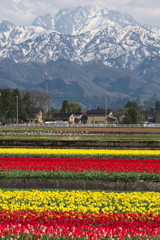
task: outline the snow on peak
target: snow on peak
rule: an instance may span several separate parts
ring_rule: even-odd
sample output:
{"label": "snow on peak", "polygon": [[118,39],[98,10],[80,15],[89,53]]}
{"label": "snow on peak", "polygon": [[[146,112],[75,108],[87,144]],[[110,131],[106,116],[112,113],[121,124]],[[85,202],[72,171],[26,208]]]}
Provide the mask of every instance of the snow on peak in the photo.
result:
{"label": "snow on peak", "polygon": [[104,62],[110,66],[120,67],[124,67],[132,69],[140,64],[145,57],[157,55],[160,56],[160,28],[156,28],[155,26],[148,26],[144,27],[134,20],[130,15],[107,9],[99,5],[96,6],[87,5],[83,7],[61,9],[53,19],[49,13],[36,19],[30,27],[17,27],[6,21],[0,21],[0,45],[1,49],[0,54],[1,57],[12,56],[19,61],[36,61],[45,62],[51,60],[55,60],[59,58],[68,59],[81,63],[86,62]]}
{"label": "snow on peak", "polygon": [[54,28],[54,21],[50,14],[51,13],[48,13],[43,16],[40,16],[36,18],[34,22],[32,24],[33,26],[38,27],[42,27],[47,30],[53,30]]}
{"label": "snow on peak", "polygon": [[0,22],[0,32],[4,32],[11,31],[9,30],[15,27],[15,25],[14,24],[8,21],[3,20],[1,21]]}
{"label": "snow on peak", "polygon": [[67,8],[59,10],[59,11],[53,19],[49,13],[43,16],[39,16],[32,24],[32,25],[37,27],[38,26],[43,28],[47,30],[50,30],[65,34],[76,35],[92,31],[96,32],[103,29],[107,27],[118,25],[122,27],[129,25],[139,25],[130,15],[123,13],[121,13],[117,11],[109,10],[100,5],[95,6],[89,5],[83,6],[85,7],[80,6],[73,8]]}
{"label": "snow on peak", "polygon": [[55,24],[54,26],[56,31],[66,34],[77,35],[90,31],[95,31],[95,32],[105,28],[109,26],[113,26],[118,25],[122,26],[133,25],[139,25],[130,15],[111,10],[110,11],[102,6],[99,5],[95,6],[89,5],[87,5],[83,7],[79,6],[75,8],[68,8],[60,10],[57,14],[54,19]]}

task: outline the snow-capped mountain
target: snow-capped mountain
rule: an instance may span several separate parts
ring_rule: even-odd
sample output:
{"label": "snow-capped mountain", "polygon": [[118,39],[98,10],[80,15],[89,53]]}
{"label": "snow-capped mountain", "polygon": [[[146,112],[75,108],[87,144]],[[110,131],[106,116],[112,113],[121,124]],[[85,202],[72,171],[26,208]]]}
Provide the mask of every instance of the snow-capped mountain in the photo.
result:
{"label": "snow-capped mountain", "polygon": [[[11,23],[6,21],[2,21],[0,24],[0,55],[3,59],[5,56],[3,55],[3,51],[5,52],[9,51],[6,49],[15,48],[19,48],[18,45],[27,41],[33,41],[38,37],[46,32],[46,31],[44,28],[31,26],[29,27],[19,26],[15,26],[15,25]],[[8,56],[10,59],[9,55]],[[17,60],[18,62],[18,59]]]}
{"label": "snow-capped mountain", "polygon": [[54,20],[51,16],[50,13],[45,14],[44,16],[40,16],[36,18],[34,22],[31,24],[36,27],[41,27],[47,30],[54,30]]}
{"label": "snow-capped mountain", "polygon": [[11,29],[15,27],[15,25],[7,21],[2,20],[1,22],[0,20],[0,32],[7,32],[11,30]]}
{"label": "snow-capped mountain", "polygon": [[88,6],[81,7],[81,6],[74,8],[61,9],[53,19],[50,14],[46,14],[45,16],[41,16],[36,19],[32,24],[34,26],[39,26],[47,30],[52,30],[56,31],[60,33],[74,35],[79,35],[83,33],[89,32],[94,30],[96,32],[104,29],[108,26],[116,26],[118,25],[122,27],[129,25],[139,25],[139,23],[134,20],[131,16],[127,14],[123,14],[117,11],[110,10],[110,11],[101,6],[92,6],[86,5]]}
{"label": "snow-capped mountain", "polygon": [[143,26],[134,20],[130,15],[111,10],[110,11],[101,6],[90,6],[80,7],[73,8],[61,9],[53,19],[50,14],[39,17],[28,27],[16,26],[13,24],[3,20],[0,24],[0,58],[9,58],[17,62],[26,62],[33,61],[45,63],[50,60],[67,59],[81,64],[90,62],[101,62],[109,66],[126,68],[132,70],[134,69],[142,63],[146,57],[160,56],[160,32],[158,28],[146,26]]}
{"label": "snow-capped mountain", "polygon": [[152,25],[151,25],[146,24],[142,26],[144,27],[152,32],[156,33],[156,34],[160,35],[160,26]]}

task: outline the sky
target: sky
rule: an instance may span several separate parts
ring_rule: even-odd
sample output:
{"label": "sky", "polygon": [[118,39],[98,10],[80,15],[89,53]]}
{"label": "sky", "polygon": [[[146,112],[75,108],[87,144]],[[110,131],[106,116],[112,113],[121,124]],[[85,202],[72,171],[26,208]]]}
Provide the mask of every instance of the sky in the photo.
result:
{"label": "sky", "polygon": [[11,22],[15,24],[15,25],[28,26],[39,16],[42,16],[49,12],[53,18],[57,12],[61,9],[72,7],[82,6],[89,5],[99,5],[103,6],[109,10],[117,10],[121,12],[129,14],[137,21],[142,24],[156,25],[160,26],[160,0],[80,0],[82,1],[76,0],[0,0],[0,20],[6,20]]}

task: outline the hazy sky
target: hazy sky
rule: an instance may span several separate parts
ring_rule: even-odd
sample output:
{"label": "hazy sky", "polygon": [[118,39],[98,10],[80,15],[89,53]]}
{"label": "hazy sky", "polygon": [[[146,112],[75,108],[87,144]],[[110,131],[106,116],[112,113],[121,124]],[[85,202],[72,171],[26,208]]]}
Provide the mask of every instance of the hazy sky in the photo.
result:
{"label": "hazy sky", "polygon": [[28,26],[34,21],[36,17],[50,13],[52,17],[57,13],[59,9],[70,7],[75,7],[81,5],[81,6],[88,5],[100,5],[105,7],[110,10],[118,10],[118,11],[130,14],[136,20],[143,24],[147,23],[148,24],[160,25],[160,0],[80,0],[82,1],[76,0],[0,0],[0,20],[7,20],[17,25],[21,25]]}

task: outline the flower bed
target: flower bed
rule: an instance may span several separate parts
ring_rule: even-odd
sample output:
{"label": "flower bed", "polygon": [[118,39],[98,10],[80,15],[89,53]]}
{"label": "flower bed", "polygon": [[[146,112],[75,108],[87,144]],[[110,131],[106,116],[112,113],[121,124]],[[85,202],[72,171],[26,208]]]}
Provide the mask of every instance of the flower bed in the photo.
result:
{"label": "flower bed", "polygon": [[16,178],[49,179],[77,179],[100,180],[121,180],[125,181],[132,180],[147,180],[160,181],[160,159],[120,159],[114,158],[116,159],[82,158],[49,158],[45,157],[41,158],[23,157],[0,157],[0,178]]}
{"label": "flower bed", "polygon": [[1,224],[0,231],[1,238],[8,239],[54,239],[67,239],[71,238],[80,239],[124,239],[126,236],[126,239],[142,239],[159,239],[160,233],[160,205],[158,204],[160,199],[160,193],[141,193],[137,192],[133,193],[112,193],[102,192],[80,191],[42,191],[35,190],[31,191],[0,191],[0,217]]}
{"label": "flower bed", "polygon": [[104,150],[96,149],[98,150],[70,149],[13,149],[8,148],[6,149],[0,149],[0,178],[17,178],[62,179],[77,179],[100,180],[121,180],[125,181],[132,180],[145,180],[160,181],[160,151],[146,150]]}
{"label": "flower bed", "polygon": [[160,193],[150,192],[143,192],[145,193],[137,192],[116,192],[94,191],[89,191],[75,190],[71,191],[63,190],[46,191],[34,190],[24,190],[4,191],[0,190],[0,209],[5,210],[9,209],[14,210],[25,210],[27,209],[43,211],[44,210],[69,211],[84,212],[93,212],[97,213],[101,211],[106,212],[123,212],[142,213],[147,214],[151,212],[158,214],[160,214]]}
{"label": "flower bed", "polygon": [[45,157],[41,158],[25,157],[0,157],[0,170],[3,171],[11,170],[38,171],[71,171],[75,172],[92,171],[104,171],[108,173],[119,172],[125,172],[127,173],[133,171],[139,173],[147,172],[148,173],[155,173],[160,174],[160,159],[121,159],[113,158],[115,159],[109,158],[110,159],[92,158],[53,158]]}
{"label": "flower bed", "polygon": [[[143,239],[147,240],[152,239],[160,239],[160,192],[110,192],[101,191],[63,190],[8,190],[0,190],[0,239],[24,239],[40,239],[44,240],[53,239],[104,239],[113,240],[130,239],[134,240]],[[56,179],[60,178],[65,179],[86,179],[95,180],[99,179],[108,180],[120,180],[151,179],[155,181],[160,181],[160,151],[142,150],[100,150],[68,149],[0,149],[0,178],[41,178]]]}
{"label": "flower bed", "polygon": [[33,148],[35,149],[25,148],[1,148],[0,151],[0,156],[27,156],[32,157],[30,156],[39,157],[74,157],[81,158],[79,157],[86,158],[127,158],[131,159],[135,158],[135,159],[139,158],[148,159],[160,159],[160,150],[123,150],[93,149],[46,149],[48,148],[42,149],[37,148],[39,149]]}
{"label": "flower bed", "polygon": [[[142,239],[135,236],[143,236],[143,239],[159,239],[160,229],[159,227],[160,215],[154,215],[153,213],[145,215],[141,214],[126,213],[122,214],[116,213],[105,214],[102,212],[97,214],[93,213],[85,213],[45,211],[40,212],[28,210],[29,211],[0,211],[0,217],[3,222],[3,225],[0,229],[1,239],[6,239],[6,233],[8,233],[8,238],[12,239],[16,239],[17,236],[21,236],[18,239],[73,239],[131,239]],[[13,218],[14,220],[14,226],[13,223]]]}

